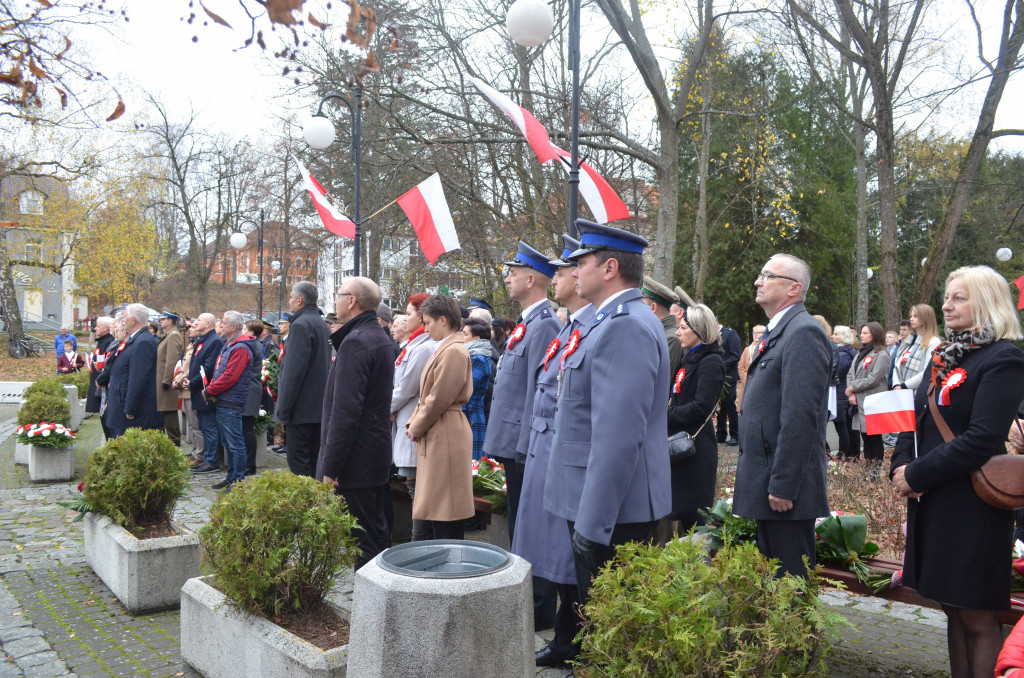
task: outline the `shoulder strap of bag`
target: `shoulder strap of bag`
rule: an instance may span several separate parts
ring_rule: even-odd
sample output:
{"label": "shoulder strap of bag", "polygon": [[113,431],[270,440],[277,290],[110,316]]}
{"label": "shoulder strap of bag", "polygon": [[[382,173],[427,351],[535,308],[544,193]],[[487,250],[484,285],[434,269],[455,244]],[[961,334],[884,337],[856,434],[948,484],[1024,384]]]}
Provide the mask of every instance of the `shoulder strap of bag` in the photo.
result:
{"label": "shoulder strap of bag", "polygon": [[954,437],[953,433],[939,411],[935,400],[934,391],[934,384],[930,384],[928,391],[928,398],[931,415],[945,442],[951,441]]}
{"label": "shoulder strap of bag", "polygon": [[696,439],[715,413],[715,408],[712,408],[712,410],[702,425],[692,437],[694,439]]}

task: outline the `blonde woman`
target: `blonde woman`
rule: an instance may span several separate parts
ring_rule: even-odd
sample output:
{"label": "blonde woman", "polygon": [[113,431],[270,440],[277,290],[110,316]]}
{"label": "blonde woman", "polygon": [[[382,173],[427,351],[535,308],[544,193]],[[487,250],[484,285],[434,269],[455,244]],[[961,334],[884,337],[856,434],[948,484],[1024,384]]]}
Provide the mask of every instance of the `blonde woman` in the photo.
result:
{"label": "blonde woman", "polygon": [[[1007,431],[1024,396],[1024,354],[1010,342],[1023,337],[1008,282],[988,266],[974,266],[957,269],[947,277],[943,307],[947,340],[935,349],[933,362],[915,396],[918,431],[899,434],[890,473],[898,495],[908,498],[908,520],[903,581],[924,596],[938,602],[946,615],[951,678],[975,678],[992,676],[1002,641],[999,610],[1009,608],[1011,581],[1007,566],[1012,554],[1013,512],[996,509],[981,501],[971,487],[969,474],[997,454],[1004,454]],[[952,436],[948,442],[940,430],[939,418],[944,420]]]}
{"label": "blonde woman", "polygon": [[900,348],[894,359],[895,363],[892,377],[893,389],[907,388],[915,391],[922,382],[926,367],[930,366],[932,353],[941,342],[938,333],[936,318],[933,308],[926,304],[918,304],[911,308],[910,321],[912,333]]}

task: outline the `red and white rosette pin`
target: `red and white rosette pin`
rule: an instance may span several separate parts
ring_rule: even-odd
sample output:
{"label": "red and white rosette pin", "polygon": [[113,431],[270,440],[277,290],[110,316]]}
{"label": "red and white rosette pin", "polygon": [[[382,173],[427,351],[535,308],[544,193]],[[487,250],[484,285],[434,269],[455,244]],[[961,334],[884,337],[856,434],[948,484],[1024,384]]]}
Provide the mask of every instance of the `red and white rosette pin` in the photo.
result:
{"label": "red and white rosette pin", "polygon": [[572,332],[563,352],[560,361],[559,369],[562,370],[566,360],[571,354],[575,352],[580,342],[580,333],[578,328]]}
{"label": "red and white rosette pin", "polygon": [[862,364],[863,369],[867,369],[872,362],[873,362],[874,358],[872,355],[868,355],[864,360]]}
{"label": "red and white rosette pin", "polygon": [[954,389],[962,385],[966,380],[966,372],[961,368],[954,368],[946,377],[943,381],[938,400],[938,404],[945,406],[950,406],[950,392]]}
{"label": "red and white rosette pin", "polygon": [[508,341],[507,347],[510,351],[525,335],[525,326],[523,323],[519,323],[514,329]]}
{"label": "red and white rosette pin", "polygon": [[556,354],[560,346],[560,341],[556,336],[549,345],[544,357],[543,364],[543,369],[547,372],[548,363],[551,358]]}
{"label": "red and white rosette pin", "polygon": [[900,360],[900,365],[904,365],[908,362],[910,355],[910,351],[906,351],[902,356]]}
{"label": "red and white rosette pin", "polygon": [[678,395],[681,391],[681,384],[684,379],[686,375],[686,369],[681,367],[676,376],[673,388],[673,392]]}

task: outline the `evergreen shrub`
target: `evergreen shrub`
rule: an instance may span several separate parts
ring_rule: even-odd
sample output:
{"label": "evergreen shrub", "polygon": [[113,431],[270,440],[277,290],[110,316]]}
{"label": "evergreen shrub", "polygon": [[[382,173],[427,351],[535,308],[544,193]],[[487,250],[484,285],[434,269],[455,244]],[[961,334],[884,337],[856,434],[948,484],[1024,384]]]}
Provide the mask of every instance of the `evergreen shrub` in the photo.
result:
{"label": "evergreen shrub", "polygon": [[60,387],[62,392],[60,396],[49,393],[37,393],[30,398],[20,407],[17,417],[17,423],[21,426],[45,422],[50,423],[58,423],[68,427],[70,423],[70,404],[63,393],[63,387]]}

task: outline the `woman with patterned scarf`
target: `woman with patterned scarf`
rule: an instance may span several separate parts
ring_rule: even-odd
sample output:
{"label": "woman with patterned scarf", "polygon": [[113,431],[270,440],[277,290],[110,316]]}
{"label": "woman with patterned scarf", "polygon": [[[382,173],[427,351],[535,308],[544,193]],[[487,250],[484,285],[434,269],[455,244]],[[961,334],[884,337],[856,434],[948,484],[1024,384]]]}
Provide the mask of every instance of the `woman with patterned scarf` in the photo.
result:
{"label": "woman with patterned scarf", "polygon": [[925,376],[926,368],[930,368],[932,354],[941,341],[938,335],[936,316],[931,306],[927,304],[919,304],[912,307],[910,318],[912,333],[899,349],[895,358],[895,367],[892,373],[893,389],[905,389],[914,390],[918,387]]}
{"label": "woman with patterned scarf", "polygon": [[[947,636],[952,678],[991,678],[1002,641],[999,611],[1010,606],[1010,567],[1014,512],[996,509],[983,502],[972,489],[969,474],[997,454],[1004,454],[1007,432],[1024,395],[1024,353],[1010,342],[1023,337],[1007,281],[988,266],[958,268],[947,277],[943,307],[947,339],[934,350],[932,366],[914,395],[918,431],[899,434],[890,472],[896,492],[909,499],[903,582],[939,604],[947,616]],[[933,407],[952,433],[947,443],[932,413]]]}
{"label": "woman with patterned scarf", "polygon": [[473,434],[473,459],[478,461],[483,455],[483,445],[487,424],[485,412],[485,399],[493,378],[494,363],[492,359],[491,330],[490,324],[481,318],[470,317],[464,323],[463,331],[466,343],[466,348],[471,358],[473,381],[473,392],[469,402],[464,405],[463,409],[470,423]]}

